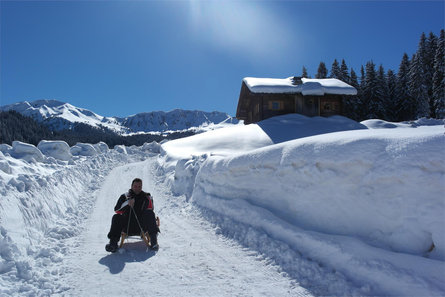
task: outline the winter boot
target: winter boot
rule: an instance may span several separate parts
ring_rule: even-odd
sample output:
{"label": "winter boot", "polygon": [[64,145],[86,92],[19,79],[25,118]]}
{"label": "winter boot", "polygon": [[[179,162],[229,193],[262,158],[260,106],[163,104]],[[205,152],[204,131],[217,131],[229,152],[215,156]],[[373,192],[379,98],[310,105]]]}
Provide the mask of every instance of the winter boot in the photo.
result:
{"label": "winter boot", "polygon": [[105,250],[108,252],[115,253],[118,249],[118,241],[119,239],[112,238],[109,243],[105,246]]}
{"label": "winter boot", "polygon": [[149,235],[150,237],[150,248],[153,250],[157,251],[159,248],[159,246],[157,242],[157,233],[154,233]]}

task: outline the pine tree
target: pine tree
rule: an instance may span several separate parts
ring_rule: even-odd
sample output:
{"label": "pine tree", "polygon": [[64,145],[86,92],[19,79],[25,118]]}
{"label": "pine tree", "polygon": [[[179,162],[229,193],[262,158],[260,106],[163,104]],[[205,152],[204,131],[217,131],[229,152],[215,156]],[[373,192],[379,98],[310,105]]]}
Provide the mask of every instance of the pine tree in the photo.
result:
{"label": "pine tree", "polygon": [[359,85],[357,76],[354,70],[351,68],[349,84],[354,87],[357,91],[357,95],[353,96],[346,96],[343,101],[344,105],[344,112],[346,116],[357,121],[361,120],[359,113],[360,99],[360,87]]}
{"label": "pine tree", "polygon": [[354,87],[355,87],[358,91],[360,87],[358,82],[358,78],[354,70],[353,71],[353,67],[352,69],[351,67],[350,76],[349,84]]}
{"label": "pine tree", "polygon": [[409,78],[409,91],[413,99],[414,109],[414,118],[429,117],[431,116],[430,100],[428,94],[428,90],[432,88],[432,75],[433,71],[428,62],[428,42],[424,33],[422,33],[419,43],[417,51],[413,56],[410,67]]}
{"label": "pine tree", "polygon": [[426,43],[426,48],[424,60],[425,84],[426,82],[428,100],[430,109],[429,111],[430,117],[435,118],[436,116],[435,111],[435,107],[433,93],[433,78],[435,70],[434,66],[435,64],[435,56],[437,51],[437,47],[438,39],[431,31]]}
{"label": "pine tree", "polygon": [[324,62],[320,62],[317,72],[316,76],[314,76],[318,79],[326,78],[327,76],[328,71],[327,70],[326,66]]}
{"label": "pine tree", "polygon": [[307,70],[305,66],[304,65],[302,69],[302,73],[301,77],[304,78],[308,78],[308,75]]}
{"label": "pine tree", "polygon": [[339,79],[349,84],[351,83],[351,79],[348,73],[348,68],[344,59],[342,59],[342,62],[340,68],[340,72]]}
{"label": "pine tree", "polygon": [[367,109],[366,117],[367,119],[374,118],[378,118],[379,107],[378,88],[377,75],[375,69],[375,65],[372,61],[368,61],[366,65],[366,70],[365,81],[363,91],[363,100]]}
{"label": "pine tree", "polygon": [[377,118],[383,119],[387,119],[386,113],[389,104],[387,79],[386,76],[385,71],[382,65],[380,65],[378,70],[376,80],[377,78],[377,85],[375,103],[376,109],[375,111]]}
{"label": "pine tree", "polygon": [[404,53],[402,60],[399,66],[399,70],[397,74],[396,89],[395,102],[395,106],[400,106],[400,109],[396,111],[397,121],[408,120],[413,118],[413,100],[408,89],[409,79],[410,60],[407,54],[408,53]]}
{"label": "pine tree", "polygon": [[361,72],[360,83],[360,87],[362,91],[363,91],[363,90],[365,86],[365,76],[366,76],[364,67],[365,66],[361,65],[360,74]]}
{"label": "pine tree", "polygon": [[432,95],[433,99],[434,113],[437,118],[445,118],[445,32],[443,28],[440,33],[440,36],[437,42],[437,45],[434,62],[433,85],[433,93]]}
{"label": "pine tree", "polygon": [[360,74],[360,79],[358,93],[358,98],[356,106],[357,106],[356,112],[359,119],[363,120],[367,119],[368,111],[367,101],[366,103],[365,100],[364,96],[365,82],[365,76],[366,76],[364,67],[365,66],[361,65]]}
{"label": "pine tree", "polygon": [[340,79],[341,74],[340,73],[340,69],[338,61],[335,58],[334,61],[332,65],[331,70],[330,78],[335,78]]}
{"label": "pine tree", "polygon": [[396,100],[397,92],[396,93],[397,83],[397,79],[395,74],[390,68],[387,72],[387,88],[388,92],[387,103],[385,109],[386,119],[390,121],[396,121],[398,120],[398,116],[397,112],[402,108],[398,105],[400,102]]}
{"label": "pine tree", "polygon": [[37,145],[40,140],[43,139],[49,140],[54,139],[54,135],[48,128],[29,117],[24,116],[17,112],[12,110],[5,112],[0,112],[0,143],[4,143],[9,144],[16,140],[32,144]]}
{"label": "pine tree", "polygon": [[[425,39],[420,41],[418,51],[413,56],[412,61],[410,66],[409,77],[409,85],[408,85],[410,94],[413,98],[414,115],[413,113],[414,119],[424,117],[429,117],[430,110],[429,107],[429,101],[427,91],[427,85],[425,81],[424,54]],[[423,38],[426,35],[422,34]]]}
{"label": "pine tree", "polygon": [[356,96],[352,96],[351,100],[353,100],[353,107],[354,105],[353,112],[354,116],[353,119],[358,120],[363,120],[360,116],[359,110],[361,105],[362,105],[361,98],[361,93],[362,93],[360,85],[358,81],[358,78],[354,70],[351,67],[350,78],[350,84],[357,90],[357,94]]}

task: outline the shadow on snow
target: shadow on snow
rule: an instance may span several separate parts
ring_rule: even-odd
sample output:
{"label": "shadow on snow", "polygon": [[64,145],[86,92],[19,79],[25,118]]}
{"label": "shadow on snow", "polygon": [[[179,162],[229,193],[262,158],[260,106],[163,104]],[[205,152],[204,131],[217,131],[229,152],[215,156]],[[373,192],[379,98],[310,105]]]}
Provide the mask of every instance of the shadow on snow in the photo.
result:
{"label": "shadow on snow", "polygon": [[107,266],[111,274],[117,274],[123,271],[126,263],[137,262],[143,262],[152,257],[157,253],[152,250],[142,241],[137,242],[129,242],[125,243],[122,249],[115,253],[110,254],[100,259],[99,262],[101,264]]}

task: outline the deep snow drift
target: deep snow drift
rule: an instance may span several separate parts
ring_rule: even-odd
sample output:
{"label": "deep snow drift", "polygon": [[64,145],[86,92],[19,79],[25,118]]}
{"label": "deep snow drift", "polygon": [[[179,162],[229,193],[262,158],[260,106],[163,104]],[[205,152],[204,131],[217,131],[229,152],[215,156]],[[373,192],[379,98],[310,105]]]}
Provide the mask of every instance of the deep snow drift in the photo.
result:
{"label": "deep snow drift", "polygon": [[[342,117],[308,118],[297,115],[286,115],[246,126],[236,125],[160,144],[153,143],[138,147],[117,146],[111,150],[104,144],[81,144],[71,147],[62,142],[42,142],[37,146],[16,142],[11,146],[0,144],[0,296],[70,294],[78,295],[124,293],[126,283],[135,272],[149,278],[161,275],[164,283],[155,287],[141,280],[135,287],[136,291],[151,289],[159,295],[269,295],[275,291],[282,295],[372,295],[445,296],[445,251],[445,161],[443,157],[445,142],[443,121],[421,120],[410,123],[390,123],[374,119],[358,123]],[[115,200],[114,193],[125,190],[134,174],[143,176],[155,190],[155,206],[166,221],[160,240],[161,250],[156,256],[139,248],[114,258],[108,256],[103,249]],[[216,282],[221,291],[215,291],[211,282]],[[250,277],[242,274],[262,271]],[[237,247],[233,240],[245,248]]]}
{"label": "deep snow drift", "polygon": [[257,124],[247,125],[242,124],[215,130],[165,143],[162,147],[168,152],[167,156],[175,159],[188,158],[193,155],[199,155],[209,153],[213,155],[221,155],[226,156],[238,152],[245,152],[270,145],[295,139],[314,135],[347,130],[364,129],[368,127],[347,118],[339,116],[335,116],[328,118],[319,117],[309,118],[305,116],[296,114],[290,114],[272,118],[262,121]]}
{"label": "deep snow drift", "polygon": [[[358,282],[372,284],[374,294],[419,295],[444,294],[445,250],[445,163],[443,156],[445,141],[443,121],[432,121],[421,120],[414,123],[389,123],[378,120],[365,121],[360,125],[340,125],[348,121],[341,117],[325,119],[288,115],[230,131],[219,130],[169,142],[162,145],[164,158],[159,161],[171,175],[170,180],[175,194],[184,194],[196,204],[222,216],[214,222],[223,228],[227,234],[237,237],[247,245],[263,250],[264,246],[247,238],[249,232],[234,231],[237,222],[263,231],[271,237],[288,244],[291,248],[339,271]],[[295,134],[309,135],[313,126],[319,135],[324,125],[325,130],[335,125],[338,129],[325,132],[350,130],[307,137],[276,144],[266,138],[283,140],[297,138]],[[226,149],[217,151],[224,142]],[[269,129],[273,125],[282,129]],[[252,151],[252,145],[259,148]],[[281,255],[274,255],[281,261]],[[397,288],[390,287],[397,283]]]}

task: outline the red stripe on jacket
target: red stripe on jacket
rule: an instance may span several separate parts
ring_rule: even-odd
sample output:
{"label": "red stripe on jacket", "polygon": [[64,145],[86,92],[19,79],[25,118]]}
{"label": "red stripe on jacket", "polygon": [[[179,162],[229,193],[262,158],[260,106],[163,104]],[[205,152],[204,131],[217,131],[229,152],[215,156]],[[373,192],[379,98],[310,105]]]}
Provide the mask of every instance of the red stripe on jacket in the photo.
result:
{"label": "red stripe on jacket", "polygon": [[151,198],[151,196],[147,196],[147,197],[149,201],[149,203],[147,209],[152,210],[153,208],[153,202]]}

